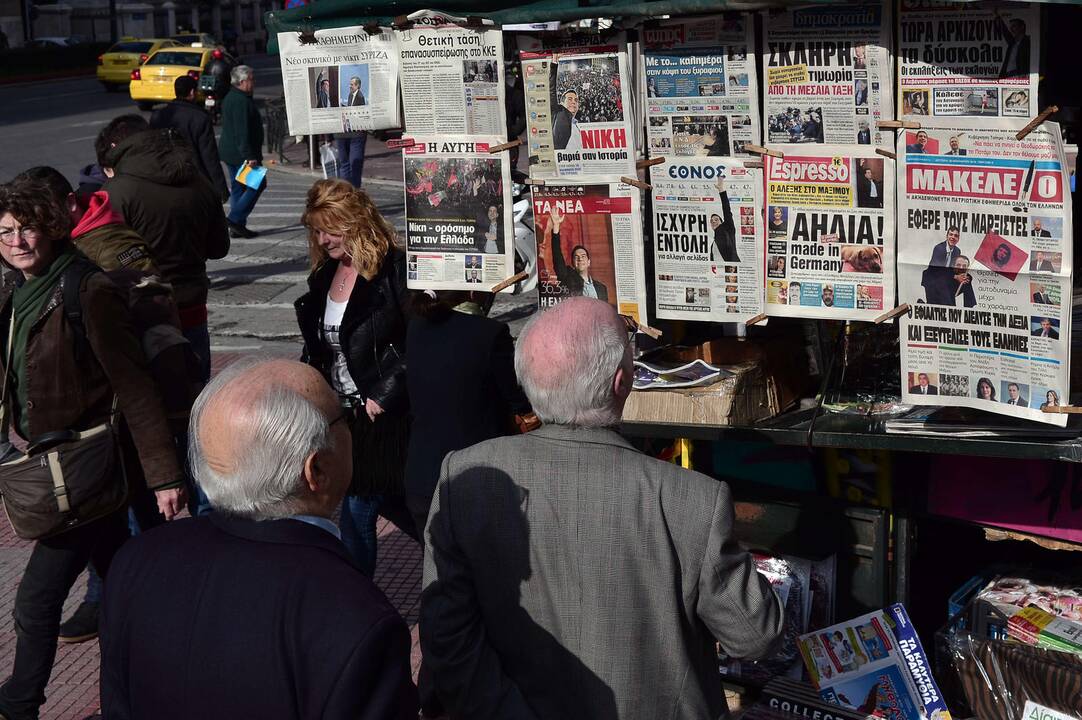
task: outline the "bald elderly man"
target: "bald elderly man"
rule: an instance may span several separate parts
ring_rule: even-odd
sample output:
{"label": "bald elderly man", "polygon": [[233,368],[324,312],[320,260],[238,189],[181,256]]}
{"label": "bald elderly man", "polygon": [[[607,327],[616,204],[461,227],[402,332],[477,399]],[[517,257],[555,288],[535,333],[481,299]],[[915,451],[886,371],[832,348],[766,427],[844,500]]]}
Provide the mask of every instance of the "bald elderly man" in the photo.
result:
{"label": "bald elderly man", "polygon": [[101,704],[106,719],[134,718],[389,719],[417,718],[417,699],[410,673],[410,640],[407,627],[383,595],[352,563],[331,520],[350,483],[352,464],[350,432],[336,396],[316,370],[300,363],[276,360],[227,369],[202,391],[192,411],[190,428],[192,473],[219,513],[180,521],[134,538],[114,560],[101,613]]}
{"label": "bald elderly man", "polygon": [[519,338],[515,359],[518,378],[544,426],[526,435],[487,441],[445,457],[427,525],[420,631],[423,655],[450,716],[482,720],[488,718],[693,719],[720,718],[728,714],[718,675],[715,639],[732,658],[760,658],[770,653],[782,630],[782,611],[776,595],[732,537],[733,509],[727,484],[641,454],[614,431],[632,385],[632,349],[623,322],[607,302],[572,297],[534,318]]}

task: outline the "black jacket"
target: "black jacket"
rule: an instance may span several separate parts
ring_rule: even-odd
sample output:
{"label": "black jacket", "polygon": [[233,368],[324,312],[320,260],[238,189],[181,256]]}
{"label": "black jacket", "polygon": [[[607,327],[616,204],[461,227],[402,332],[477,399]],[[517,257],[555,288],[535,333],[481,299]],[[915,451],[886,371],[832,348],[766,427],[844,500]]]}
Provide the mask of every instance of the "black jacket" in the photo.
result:
{"label": "black jacket", "polygon": [[111,563],[101,619],[102,641],[101,697],[103,716],[115,720],[152,717],[161,720],[186,718],[341,719],[412,719],[417,717],[417,699],[410,673],[410,637],[405,623],[377,587],[353,565],[342,543],[327,531],[294,519],[257,522],[217,513],[210,517],[179,520],[127,542]]}
{"label": "black jacket", "polygon": [[[582,296],[585,283],[580,273],[572,267],[568,266],[564,258],[560,238],[560,233],[553,233],[551,242],[554,272],[563,287],[567,288],[567,293],[571,296]],[[597,278],[590,276],[598,299],[608,302],[608,289]]]}
{"label": "black jacket", "polygon": [[231,245],[219,195],[196,167],[189,147],[175,130],[153,130],[131,136],[109,151],[105,166],[114,168],[116,174],[102,186],[108,193],[113,207],[122,213],[126,221],[146,242],[164,279],[172,285],[177,303],[180,308],[206,304],[209,283],[206,272],[206,260],[225,257]]}
{"label": "black jacket", "polygon": [[725,262],[740,262],[736,242],[736,228],[727,192],[720,192],[719,197],[723,212],[723,219],[721,225],[714,229],[714,236],[713,241],[718,253]]}
{"label": "black jacket", "polygon": [[405,473],[407,494],[428,498],[433,494],[444,456],[449,452],[462,449],[485,440],[513,433],[512,415],[529,412],[529,403],[518,384],[514,368],[514,344],[506,324],[489,318],[453,312],[441,322],[416,317],[410,324],[408,338],[411,356],[407,373],[410,407],[413,419]]}
{"label": "black jacket", "polygon": [[225,196],[228,192],[226,181],[222,170],[212,123],[208,113],[193,103],[183,100],[175,100],[153,112],[150,121],[151,127],[155,129],[173,128],[190,144],[194,152],[194,159],[199,170],[211,183],[220,196]]}
{"label": "black jacket", "polygon": [[556,150],[565,150],[571,139],[573,117],[567,109],[560,105],[556,111],[553,126],[553,145]]}
{"label": "black jacket", "polygon": [[[359,276],[347,305],[340,331],[340,340],[345,351],[349,372],[363,399],[373,399],[387,411],[403,410],[407,407],[406,372],[406,339],[408,296],[406,285],[405,253],[393,248],[385,259],[378,274],[370,282]],[[319,370],[329,380],[334,358],[322,338],[321,327],[328,291],[338,265],[337,261],[329,260],[310,274],[308,279],[309,291],[295,302],[296,313],[304,344],[301,360]]]}

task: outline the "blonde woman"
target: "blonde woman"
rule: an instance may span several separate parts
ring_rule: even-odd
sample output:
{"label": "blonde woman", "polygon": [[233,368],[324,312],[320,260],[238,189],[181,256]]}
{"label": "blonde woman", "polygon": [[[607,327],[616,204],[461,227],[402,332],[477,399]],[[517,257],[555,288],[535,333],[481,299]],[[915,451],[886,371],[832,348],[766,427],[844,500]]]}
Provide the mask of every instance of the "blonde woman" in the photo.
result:
{"label": "blonde woman", "polygon": [[352,422],[355,474],[341,514],[342,539],[365,574],[374,575],[376,555],[376,517],[381,513],[414,539],[418,539],[403,498],[403,470],[408,439],[405,347],[408,299],[405,255],[397,246],[394,228],[383,218],[366,193],[341,179],[318,180],[308,192],[302,223],[307,227],[311,269],[308,292],[294,303],[304,343],[302,360],[320,370],[337,393]]}

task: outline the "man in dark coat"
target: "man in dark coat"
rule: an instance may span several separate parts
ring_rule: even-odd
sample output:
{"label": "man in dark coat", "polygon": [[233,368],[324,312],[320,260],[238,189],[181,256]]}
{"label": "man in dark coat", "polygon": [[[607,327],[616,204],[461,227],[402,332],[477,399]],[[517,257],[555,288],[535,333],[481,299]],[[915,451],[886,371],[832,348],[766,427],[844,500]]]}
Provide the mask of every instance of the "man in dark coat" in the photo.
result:
{"label": "man in dark coat", "polygon": [[[591,273],[592,258],[587,248],[582,244],[572,247],[572,267],[568,266],[564,258],[561,242],[560,229],[567,216],[555,206],[550,213],[549,222],[546,231],[551,237],[553,272],[568,295],[594,298],[609,302],[608,288]],[[542,239],[539,251],[543,249],[544,239]]]}
{"label": "man in dark coat", "polygon": [[857,205],[861,208],[883,208],[883,186],[882,181],[876,181],[873,176],[871,168],[865,168],[862,173],[857,176]]}
{"label": "man in dark coat", "polygon": [[150,121],[151,128],[156,129],[172,128],[191,145],[198,170],[209,180],[224,202],[228,197],[228,188],[222,170],[211,119],[205,110],[196,104],[197,81],[188,75],[181,75],[174,82],[176,99],[153,112]]}
{"label": "man in dark coat", "polygon": [[[417,698],[410,672],[410,635],[403,620],[375,585],[353,565],[330,518],[340,505],[351,479],[352,459],[349,425],[336,397],[316,370],[293,361],[273,360],[224,371],[202,394],[193,409],[193,471],[218,512],[205,517],[180,521],[175,528],[139,535],[112,564],[102,612],[101,704],[104,718],[229,718],[414,720],[417,716]],[[294,431],[287,443],[274,441],[284,422]],[[182,693],[169,678],[182,680]]]}
{"label": "man in dark coat", "polygon": [[578,146],[576,115],[579,109],[578,94],[574,91],[567,91],[557,109],[553,119],[553,145],[555,149],[560,150],[567,149],[570,144],[573,148]]}
{"label": "man in dark coat", "polygon": [[207,293],[209,285],[205,261],[224,257],[228,253],[230,242],[220,200],[210,183],[197,169],[189,147],[174,130],[149,130],[140,115],[119,117],[104,128],[96,144],[101,165],[109,179],[102,188],[108,193],[113,208],[119,211],[129,226],[145,241],[162,276],[172,287],[184,333],[201,363],[203,380],[210,379],[210,346],[207,328]]}
{"label": "man in dark coat", "polygon": [[227,94],[222,104],[222,129],[219,141],[219,152],[222,161],[226,164],[231,182],[230,210],[228,216],[229,233],[233,237],[251,238],[258,234],[247,228],[247,220],[262,192],[266,189],[267,183],[265,177],[257,188],[250,187],[236,179],[238,171],[245,167],[258,168],[262,163],[262,148],[264,139],[263,120],[252,97],[255,81],[253,68],[245,65],[237,65],[231,72],[233,90]]}

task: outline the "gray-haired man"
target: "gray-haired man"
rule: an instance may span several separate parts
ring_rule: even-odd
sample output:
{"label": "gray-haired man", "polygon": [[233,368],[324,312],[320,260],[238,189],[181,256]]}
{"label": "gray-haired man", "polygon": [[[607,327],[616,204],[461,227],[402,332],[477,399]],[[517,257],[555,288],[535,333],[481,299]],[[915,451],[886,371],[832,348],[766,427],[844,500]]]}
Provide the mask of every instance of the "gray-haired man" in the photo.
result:
{"label": "gray-haired man", "polygon": [[420,636],[424,656],[452,718],[719,718],[728,713],[717,674],[716,639],[728,656],[758,658],[770,651],[782,628],[782,612],[776,596],[732,538],[733,510],[727,485],[639,453],[610,428],[618,422],[632,383],[632,352],[623,322],[607,302],[571,297],[533,320],[523,332],[516,350],[516,367],[521,384],[544,426],[528,435],[492,440],[446,456],[427,526]]}
{"label": "gray-haired man", "polygon": [[[331,519],[350,483],[352,464],[350,432],[337,399],[318,372],[300,363],[276,360],[226,371],[207,386],[192,409],[190,434],[192,471],[218,513],[178,522],[170,531],[141,534],[113,561],[102,611],[101,701],[104,718],[153,717],[160,720],[200,717],[257,718],[417,718],[417,700],[410,674],[409,630],[381,592],[353,565]],[[182,678],[184,691],[178,693],[168,678]]]}

